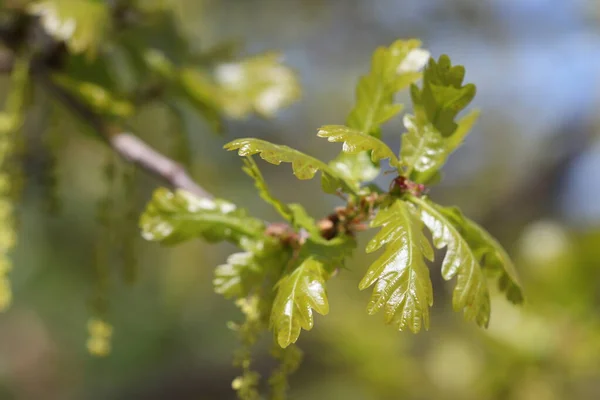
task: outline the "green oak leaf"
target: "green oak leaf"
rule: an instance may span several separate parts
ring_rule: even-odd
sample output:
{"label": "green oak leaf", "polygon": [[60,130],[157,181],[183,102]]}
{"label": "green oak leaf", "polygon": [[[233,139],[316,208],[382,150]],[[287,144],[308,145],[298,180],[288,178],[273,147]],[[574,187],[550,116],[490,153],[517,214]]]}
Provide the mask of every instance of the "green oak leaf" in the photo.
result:
{"label": "green oak leaf", "polygon": [[289,251],[285,250],[277,241],[255,241],[251,244],[245,243],[241,246],[246,250],[245,252],[235,253],[228,257],[227,262],[219,266],[215,270],[215,275],[213,281],[216,293],[221,294],[227,298],[243,298],[262,289],[265,285],[265,281],[268,279],[270,274],[279,276],[289,257]]}
{"label": "green oak leaf", "polygon": [[386,208],[380,209],[370,226],[382,228],[367,245],[367,252],[373,252],[385,245],[385,251],[369,268],[359,285],[359,289],[363,290],[375,284],[368,308],[369,314],[373,314],[384,308],[385,319],[386,323],[394,323],[400,331],[409,329],[414,333],[420,332],[422,324],[427,330],[429,326],[429,308],[433,303],[433,290],[428,268],[424,259],[433,260],[433,250],[423,232],[424,227],[421,221],[415,213],[413,205],[397,199],[393,204]]}
{"label": "green oak leaf", "polygon": [[327,125],[320,127],[317,136],[327,138],[329,142],[343,142],[343,153],[356,154],[361,152],[370,151],[372,161],[376,163],[389,157],[391,166],[398,166],[398,159],[394,153],[384,142],[373,136],[367,135],[361,132],[342,125]]}
{"label": "green oak leaf", "polygon": [[493,276],[499,276],[499,287],[502,292],[505,292],[507,299],[515,304],[519,304],[523,302],[524,298],[515,266],[505,250],[488,232],[475,222],[465,217],[458,208],[436,206],[453,224],[461,233],[478,258],[484,271]]}
{"label": "green oak leaf", "polygon": [[406,168],[406,172],[409,177],[416,182],[423,183],[419,176],[430,176],[440,169],[446,160],[448,153],[444,138],[440,134],[431,124],[421,120],[414,116],[410,115],[405,115],[404,120],[404,124],[407,131],[402,137],[402,142],[400,154],[400,163]]}
{"label": "green oak leaf", "polygon": [[421,77],[420,70],[427,60],[429,53],[420,48],[421,44],[419,40],[412,39],[408,40],[398,40],[388,47],[378,47],[373,54],[370,73],[360,78],[356,91],[356,104],[348,116],[347,125],[352,128],[369,135],[380,136],[380,126],[401,111],[404,106],[394,103],[394,95],[399,91],[407,87]]}
{"label": "green oak leaf", "polygon": [[228,241],[239,244],[244,240],[261,240],[264,236],[265,223],[255,218],[249,217],[243,209],[239,209],[232,203],[218,199],[213,200],[204,198],[199,198],[183,190],[172,192],[164,188],[160,188],[155,191],[151,200],[140,218],[140,224],[143,238],[150,241],[157,241],[169,245],[178,243],[196,237],[201,237],[209,242]]}
{"label": "green oak leaf", "polygon": [[411,85],[411,96],[417,118],[430,122],[444,137],[449,137],[454,134],[458,126],[454,120],[459,112],[465,108],[474,98],[476,91],[475,85],[471,84],[463,85],[465,70],[463,66],[452,66],[450,59],[447,55],[442,55],[437,62],[431,58],[423,73],[423,82],[421,90],[415,84]]}
{"label": "green oak leaf", "polygon": [[425,199],[409,196],[408,200],[417,206],[420,212],[421,219],[431,232],[435,247],[439,249],[447,248],[442,264],[442,276],[445,280],[449,280],[456,276],[457,282],[453,294],[453,307],[456,312],[464,308],[465,319],[470,320],[475,319],[478,325],[487,327],[490,315],[490,299],[484,274],[474,251],[452,222],[436,205]]}
{"label": "green oak leaf", "polygon": [[354,193],[355,191],[350,185],[325,163],[315,158],[287,146],[274,144],[263,140],[251,138],[245,138],[232,141],[223,147],[228,150],[238,150],[239,156],[250,156],[258,153],[263,160],[278,166],[282,162],[291,163],[294,175],[299,179],[303,180],[312,179],[320,169],[323,175],[322,181],[324,190],[329,193],[333,193],[339,188],[347,192]]}
{"label": "green oak leaf", "polygon": [[279,281],[276,286],[277,293],[273,304],[270,321],[270,327],[273,331],[280,347],[284,348],[297,341],[300,334],[301,329],[310,330],[314,326],[313,310],[323,315],[329,313],[329,306],[325,284],[327,274],[322,263],[310,257],[303,260],[299,266]]}
{"label": "green oak leaf", "polygon": [[[417,40],[398,40],[388,47],[381,47],[376,50],[372,58],[371,69],[367,75],[361,77],[356,89],[356,102],[347,119],[346,125],[350,128],[369,135],[381,137],[381,125],[396,115],[403,109],[403,105],[394,103],[395,94],[417,80],[421,77],[420,71],[429,57],[429,53],[425,50],[420,48],[421,42]],[[333,169],[357,187],[360,183],[372,180],[379,174],[379,168],[374,166],[366,153],[351,154],[341,153],[330,164]]]}

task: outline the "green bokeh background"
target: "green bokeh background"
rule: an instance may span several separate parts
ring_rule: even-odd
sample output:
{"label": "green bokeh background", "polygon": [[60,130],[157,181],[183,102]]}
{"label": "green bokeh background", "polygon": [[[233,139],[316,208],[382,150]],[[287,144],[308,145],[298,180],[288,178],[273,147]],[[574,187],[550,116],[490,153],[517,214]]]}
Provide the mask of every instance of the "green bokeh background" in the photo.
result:
{"label": "green bokeh background", "polygon": [[[276,221],[276,214],[258,198],[236,155],[222,150],[223,143],[238,137],[255,136],[292,146],[328,161],[340,148],[315,137],[317,126],[342,122],[352,105],[355,81],[367,70],[372,50],[397,38],[420,37],[435,56],[445,51],[467,67],[467,78],[480,88],[474,103],[484,114],[466,143],[449,161],[445,182],[431,191],[440,204],[457,205],[496,235],[514,257],[524,285],[528,303],[518,309],[494,293],[491,324],[486,331],[466,322],[451,310],[450,285],[433,272],[435,297],[430,331],[414,335],[385,326],[380,315],[369,317],[365,311],[369,293],[358,292],[357,285],[372,258],[358,250],[348,269],[329,282],[330,315],[316,318],[314,330],[302,333],[299,342],[306,359],[292,381],[291,399],[600,399],[600,211],[588,205],[598,202],[600,176],[597,115],[598,41],[598,8],[596,2],[427,0],[368,1],[180,0],[172,4],[191,45],[204,47],[229,38],[244,43],[248,54],[271,49],[281,49],[288,64],[297,70],[304,87],[303,99],[270,122],[255,118],[228,123],[224,136],[215,135],[196,115],[187,117],[193,177],[212,193],[247,207],[258,217]],[[230,362],[237,343],[225,323],[241,318],[234,305],[212,292],[212,269],[224,261],[233,247],[193,241],[170,249],[138,240],[138,279],[134,285],[124,284],[117,266],[111,269],[109,321],[115,328],[110,357],[94,358],[86,352],[86,324],[94,291],[93,251],[98,229],[94,217],[96,200],[106,190],[101,168],[109,153],[102,143],[80,133],[81,126],[63,115],[49,120],[46,107],[33,109],[25,128],[32,142],[45,129],[61,132],[66,140],[57,157],[62,211],[57,217],[44,213],[39,156],[34,148],[26,158],[28,175],[20,211],[19,244],[11,277],[14,288],[14,305],[0,317],[0,399],[234,399],[230,383],[237,373]],[[319,183],[294,180],[289,167],[260,164],[274,192],[285,201],[302,202],[315,218],[329,213],[340,199],[319,194]],[[161,104],[146,107],[135,120],[135,132],[160,149],[173,149],[177,130]],[[136,188],[140,212],[159,182],[142,173]],[[266,376],[273,365],[268,356],[268,339],[257,349],[257,367]],[[399,120],[385,127],[383,139],[397,148],[402,130]],[[4,94],[8,79],[2,78],[0,89]],[[370,236],[368,232],[359,237],[363,245]],[[595,156],[595,168],[585,168]]]}

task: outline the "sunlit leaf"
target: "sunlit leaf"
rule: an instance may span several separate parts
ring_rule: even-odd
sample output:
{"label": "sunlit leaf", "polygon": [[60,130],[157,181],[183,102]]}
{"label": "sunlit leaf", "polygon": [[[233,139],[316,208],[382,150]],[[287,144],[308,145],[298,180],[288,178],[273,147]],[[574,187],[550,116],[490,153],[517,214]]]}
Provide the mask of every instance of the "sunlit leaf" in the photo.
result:
{"label": "sunlit leaf", "polygon": [[[371,69],[368,74],[360,78],[356,91],[356,102],[348,117],[346,124],[348,127],[369,135],[380,137],[381,125],[399,113],[404,107],[400,104],[394,103],[394,95],[421,77],[420,71],[427,61],[430,53],[420,47],[421,43],[417,40],[398,40],[388,47],[381,47],[376,50],[372,58]],[[379,170],[364,153],[352,154],[342,153],[330,163],[331,167],[346,179],[357,187],[360,183],[370,181],[378,175]]]}
{"label": "sunlit leaf", "polygon": [[411,85],[411,94],[416,116],[420,119],[428,121],[440,132],[443,137],[448,137],[455,133],[458,126],[455,121],[457,114],[467,106],[475,96],[476,88],[473,84],[463,85],[465,70],[462,65],[452,66],[450,59],[447,55],[442,55],[437,62],[432,57],[424,71],[422,89],[418,88],[415,84]]}
{"label": "sunlit leaf", "polygon": [[484,274],[474,251],[452,222],[444,213],[441,208],[427,200],[412,196],[408,199],[419,208],[422,220],[432,233],[433,243],[438,249],[447,248],[442,265],[442,276],[445,280],[449,280],[456,276],[457,280],[453,295],[453,308],[457,311],[464,309],[465,319],[470,320],[475,319],[478,325],[488,327],[490,312],[490,299]]}
{"label": "sunlit leaf", "polygon": [[506,293],[507,299],[516,304],[522,303],[524,299],[515,266],[509,256],[501,245],[484,229],[476,223],[463,215],[457,207],[445,207],[437,206],[438,210],[444,214],[454,225],[461,233],[478,258],[485,272],[489,272],[490,275],[499,277],[499,289]]}
{"label": "sunlit leaf", "polygon": [[65,42],[72,53],[87,53],[89,58],[95,57],[112,23],[108,2],[93,0],[46,0],[33,2],[29,7],[29,12],[38,16],[46,32],[57,40]]}
{"label": "sunlit leaf", "polygon": [[367,135],[356,130],[340,125],[327,125],[320,128],[317,135],[320,137],[327,138],[329,142],[343,142],[343,152],[350,154],[355,154],[366,151],[371,151],[371,158],[373,162],[378,162],[389,157],[391,166],[398,166],[398,159],[394,153],[385,143],[373,136]]}
{"label": "sunlit leaf", "polygon": [[328,192],[334,192],[338,188],[347,191],[353,192],[354,190],[325,163],[301,152],[284,145],[277,145],[263,140],[251,138],[244,138],[242,139],[237,139],[225,145],[224,148],[228,150],[238,150],[239,156],[250,156],[258,153],[262,159],[275,165],[279,165],[282,162],[291,163],[294,175],[299,179],[304,180],[313,178],[320,169],[323,175],[324,190]]}
{"label": "sunlit leaf", "polygon": [[242,298],[263,287],[267,275],[275,273],[279,275],[285,265],[288,255],[286,250],[281,247],[280,243],[276,242],[260,241],[255,241],[253,245],[249,246],[245,246],[247,251],[240,253],[235,253],[228,257],[227,263],[219,266],[215,269],[215,276],[213,280],[213,284],[215,288],[215,292],[223,295],[227,298]]}
{"label": "sunlit leaf", "polygon": [[224,200],[212,200],[204,198],[199,198],[187,192],[180,190],[172,192],[164,188],[159,188],[154,193],[153,197],[140,219],[140,225],[144,239],[152,241],[158,241],[164,244],[174,244],[191,238],[200,237],[210,242],[222,241],[226,240],[238,244],[245,239],[257,239],[262,238],[265,226],[260,220],[248,216],[245,211]]}
{"label": "sunlit leaf", "polygon": [[296,74],[288,67],[281,63],[281,54],[272,52],[250,57],[237,62],[230,62],[219,65],[215,71],[215,79],[222,92],[223,106],[226,113],[231,116],[239,118],[247,116],[252,111],[266,117],[272,117],[277,111],[290,105],[300,97],[300,88]]}
{"label": "sunlit leaf", "polygon": [[446,160],[448,153],[444,138],[441,135],[432,125],[411,115],[405,115],[404,120],[404,124],[407,131],[402,137],[402,142],[400,154],[400,163],[405,167],[410,178],[416,182],[423,183],[423,178],[419,179],[419,173],[421,177],[433,175],[443,165]]}
{"label": "sunlit leaf", "polygon": [[420,49],[421,41],[412,39],[410,40],[398,40],[388,47],[378,47],[373,55],[370,72],[360,78],[356,91],[356,103],[349,115],[347,125],[352,128],[369,135],[380,136],[380,126],[401,111],[404,106],[394,103],[394,94],[407,87],[422,76],[419,71],[426,63],[429,53],[424,50]]}
{"label": "sunlit leaf", "polygon": [[398,199],[390,206],[380,210],[370,226],[382,228],[369,243],[367,247],[367,252],[373,252],[385,245],[385,251],[370,267],[358,286],[363,290],[375,284],[368,308],[369,314],[373,314],[384,308],[386,323],[393,323],[400,330],[409,329],[415,333],[419,332],[422,325],[428,330],[429,324],[429,308],[433,303],[433,289],[425,259],[433,260],[433,251],[423,232],[424,228],[421,221],[412,209],[412,205]]}
{"label": "sunlit leaf", "polygon": [[295,269],[288,275],[281,278],[276,287],[277,293],[273,305],[270,321],[270,325],[274,332],[278,344],[284,348],[297,341],[300,334],[301,329],[310,330],[313,326],[313,310],[325,316],[329,311],[329,307],[325,285],[326,273],[322,263],[312,258],[307,258]]}

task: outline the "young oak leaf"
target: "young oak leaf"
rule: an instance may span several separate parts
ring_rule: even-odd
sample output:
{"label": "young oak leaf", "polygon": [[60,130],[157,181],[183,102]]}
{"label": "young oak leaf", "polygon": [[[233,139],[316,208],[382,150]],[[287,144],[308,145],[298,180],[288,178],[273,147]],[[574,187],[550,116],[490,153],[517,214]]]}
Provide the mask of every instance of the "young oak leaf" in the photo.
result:
{"label": "young oak leaf", "polygon": [[339,188],[347,192],[353,193],[356,191],[350,185],[325,163],[313,157],[307,155],[299,151],[284,145],[277,145],[263,140],[251,138],[245,138],[232,141],[223,147],[228,150],[238,150],[239,156],[250,156],[258,153],[262,159],[277,166],[282,162],[291,163],[294,175],[301,180],[313,179],[317,171],[321,170],[323,189],[329,193],[334,193]]}
{"label": "young oak leaf", "polygon": [[392,150],[383,142],[377,138],[363,133],[354,129],[341,125],[327,125],[320,127],[317,136],[328,139],[329,142],[343,142],[343,153],[356,154],[365,151],[371,151],[371,158],[373,162],[378,162],[389,157],[391,166],[398,166],[398,159]]}
{"label": "young oak leaf", "polygon": [[260,278],[261,272],[261,267],[257,262],[255,255],[251,252],[244,252],[240,253],[234,253],[229,256],[226,263],[218,266],[215,270],[215,276],[213,280],[213,284],[215,288],[215,292],[222,295],[227,298],[241,298],[247,296],[256,282]]}
{"label": "young oak leaf", "polygon": [[433,250],[423,232],[423,226],[421,220],[414,214],[413,205],[397,199],[391,206],[380,210],[370,225],[382,228],[369,243],[366,250],[370,253],[386,245],[385,251],[369,268],[359,285],[359,289],[363,290],[375,284],[368,308],[369,314],[373,314],[385,307],[385,323],[394,323],[401,331],[407,328],[416,333],[420,331],[422,324],[427,330],[429,326],[429,308],[433,303],[433,289],[425,259],[433,260]]}
{"label": "young oak leaf", "polygon": [[182,190],[172,192],[164,188],[160,188],[155,191],[151,200],[140,218],[140,226],[143,238],[150,241],[157,241],[169,245],[179,243],[191,238],[200,237],[210,242],[222,241],[226,240],[238,244],[245,239],[261,239],[264,235],[264,223],[256,218],[249,217],[243,209],[238,209],[234,204],[218,199],[214,200],[198,198],[191,194]]}
{"label": "young oak leaf", "polygon": [[422,176],[428,176],[440,169],[446,160],[448,154],[448,150],[444,139],[438,131],[429,123],[420,120],[416,117],[411,115],[405,115],[403,121],[407,132],[402,136],[400,156],[401,163],[406,169],[406,173],[411,179],[418,183],[422,183],[423,179],[419,179],[419,173]]}
{"label": "young oak leaf", "polygon": [[325,316],[329,311],[329,307],[325,284],[327,274],[322,263],[309,256],[295,270],[281,279],[276,286],[277,293],[273,304],[270,321],[270,326],[273,330],[277,341],[280,347],[284,348],[297,341],[300,334],[301,329],[310,330],[314,325],[313,310]]}
{"label": "young oak leaf", "polygon": [[442,276],[445,280],[449,280],[456,276],[457,282],[453,294],[453,307],[456,312],[464,308],[464,315],[466,320],[475,320],[478,325],[488,327],[490,312],[490,299],[484,274],[474,251],[446,215],[428,200],[410,196],[409,200],[420,209],[421,219],[431,232],[435,247],[439,249],[448,247],[442,265]]}
{"label": "young oak leaf", "polygon": [[[381,125],[396,115],[403,109],[403,105],[394,103],[394,95],[421,77],[421,70],[429,57],[429,52],[420,48],[421,42],[417,40],[398,40],[388,47],[380,47],[374,53],[369,73],[361,77],[356,89],[356,102],[347,119],[346,125],[350,128],[371,136],[380,137]],[[348,181],[353,183],[356,188],[363,182],[373,180],[379,173],[379,168],[374,166],[367,153],[361,152],[357,154],[340,153],[329,165]]]}
{"label": "young oak leaf", "polygon": [[419,70],[423,67],[430,53],[420,48],[421,44],[419,40],[412,39],[410,40],[398,40],[388,47],[378,47],[374,53],[369,74],[361,77],[356,90],[356,103],[349,115],[347,125],[352,128],[370,135],[380,136],[380,126],[401,111],[403,107],[401,104],[394,104],[394,95],[421,77]]}
{"label": "young oak leaf", "polygon": [[462,65],[452,66],[450,59],[447,55],[442,55],[437,62],[431,58],[423,74],[423,82],[421,90],[415,84],[411,85],[411,96],[416,115],[432,124],[444,137],[449,137],[456,131],[457,127],[455,120],[457,114],[467,106],[475,96],[476,88],[473,84],[463,85],[465,70]]}
{"label": "young oak leaf", "polygon": [[508,300],[515,304],[523,303],[524,299],[515,266],[503,247],[488,232],[475,222],[465,217],[457,207],[446,207],[436,206],[454,225],[460,232],[478,257],[483,269],[491,275],[499,276],[499,287],[501,291],[505,293]]}

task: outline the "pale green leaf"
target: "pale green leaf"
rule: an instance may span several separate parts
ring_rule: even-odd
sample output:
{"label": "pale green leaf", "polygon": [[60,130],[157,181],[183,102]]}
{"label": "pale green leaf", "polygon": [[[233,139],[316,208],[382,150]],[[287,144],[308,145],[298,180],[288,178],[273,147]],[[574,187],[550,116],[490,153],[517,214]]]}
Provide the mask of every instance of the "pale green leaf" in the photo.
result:
{"label": "pale green leaf", "polygon": [[65,42],[72,53],[86,53],[90,59],[97,55],[99,48],[103,43],[110,28],[112,20],[109,7],[107,2],[94,0],[45,0],[43,1],[36,1],[29,5],[28,11],[32,14],[38,16],[45,31],[57,40]]}
{"label": "pale green leaf", "polygon": [[515,267],[509,256],[501,245],[486,230],[476,223],[463,215],[458,208],[436,206],[454,225],[461,233],[478,258],[485,272],[489,272],[493,276],[499,276],[499,287],[501,291],[505,292],[508,300],[516,304],[522,303],[524,299],[517,272]]}
{"label": "pale green leaf", "polygon": [[[240,253],[235,253],[229,256],[226,263],[217,267],[213,281],[215,292],[223,295],[227,298],[243,298],[263,289],[270,275],[279,276],[289,257],[289,251],[281,246],[280,242],[274,241],[253,241],[250,245],[243,243],[242,245],[247,251]],[[267,301],[269,296],[267,294],[263,300]]]}
{"label": "pale green leaf", "polygon": [[464,309],[464,315],[467,320],[475,319],[479,326],[488,326],[490,311],[490,299],[484,274],[475,253],[469,244],[444,213],[436,205],[425,199],[410,196],[409,200],[419,208],[422,220],[432,233],[433,243],[438,249],[447,248],[442,265],[442,276],[445,280],[449,280],[456,276],[457,280],[453,295],[453,308],[457,311]]}
{"label": "pale green leaf", "polygon": [[[399,113],[404,107],[400,104],[394,104],[394,95],[421,77],[420,71],[429,57],[429,53],[425,50],[420,48],[421,42],[417,40],[398,40],[388,47],[380,47],[374,53],[369,73],[359,79],[356,91],[356,102],[348,117],[346,124],[349,127],[365,134],[380,137],[381,125]],[[342,153],[330,163],[333,169],[356,187],[361,183],[373,180],[379,173],[379,169],[369,159],[366,153],[350,154]]]}
{"label": "pale green leaf", "polygon": [[232,117],[241,118],[246,116],[253,111],[265,117],[272,117],[277,111],[290,105],[300,97],[300,87],[296,74],[281,62],[281,53],[270,52],[253,56],[237,62],[230,62],[219,65],[215,71],[215,80],[222,93],[223,106],[226,113]]}
{"label": "pale green leaf", "polygon": [[291,163],[294,175],[299,179],[303,180],[312,179],[315,175],[317,171],[321,170],[323,177],[323,182],[324,190],[330,193],[339,188],[348,192],[354,192],[354,189],[331,169],[328,165],[321,161],[289,147],[284,145],[277,145],[263,140],[251,138],[245,138],[243,139],[237,139],[225,145],[224,148],[228,150],[238,150],[239,156],[250,156],[258,153],[263,160],[273,164],[278,165],[282,162]]}
{"label": "pale green leaf", "polygon": [[433,289],[425,259],[433,260],[433,251],[423,232],[423,224],[412,209],[412,205],[398,199],[390,206],[380,210],[370,226],[382,228],[369,243],[367,247],[367,252],[373,252],[385,245],[385,251],[370,267],[358,286],[362,291],[375,283],[375,285],[368,307],[369,314],[373,314],[384,308],[385,319],[386,323],[394,323],[399,330],[409,329],[415,333],[419,332],[422,325],[428,330],[429,324],[429,308],[433,303]]}
{"label": "pale green leaf", "polygon": [[317,135],[320,137],[327,138],[329,142],[343,142],[343,152],[350,154],[355,154],[367,151],[371,151],[371,158],[373,162],[378,162],[389,157],[391,166],[398,166],[398,159],[394,153],[385,143],[373,136],[368,135],[353,129],[340,125],[325,125],[320,128]]}
{"label": "pale green leaf", "polygon": [[215,277],[213,281],[216,293],[224,295],[227,298],[239,298],[247,296],[260,277],[261,273],[261,266],[257,263],[253,253],[249,252],[231,254],[227,259],[227,263],[219,266],[215,269]]}
{"label": "pale green leaf", "polygon": [[284,348],[297,341],[300,334],[301,329],[308,330],[312,329],[314,323],[313,310],[323,315],[329,313],[329,307],[325,284],[327,276],[322,263],[312,258],[307,258],[294,270],[279,281],[276,287],[277,293],[273,304],[270,322],[270,326],[273,330],[278,344]]}
{"label": "pale green leaf", "polygon": [[350,154],[342,152],[333,160],[328,165],[341,177],[351,184],[355,190],[358,190],[361,182],[368,182],[373,180],[379,175],[380,171],[379,167],[375,166],[367,152],[363,152],[356,154]]}
{"label": "pale green leaf", "polygon": [[248,216],[243,209],[239,209],[233,204],[223,200],[200,198],[182,190],[172,192],[164,188],[160,188],[155,191],[153,196],[140,218],[140,225],[144,239],[151,241],[158,241],[164,244],[174,244],[191,238],[200,237],[210,242],[222,241],[226,240],[238,244],[245,239],[261,239],[265,228],[262,221]]}
{"label": "pale green leaf", "polygon": [[356,103],[349,115],[347,125],[352,128],[369,135],[380,136],[380,126],[401,111],[403,107],[399,104],[394,104],[394,94],[401,90],[420,78],[421,74],[418,72],[426,62],[428,53],[420,48],[421,42],[412,38],[411,40],[398,40],[388,47],[380,47],[374,52],[371,65],[371,69],[368,74],[360,78],[356,91]]}
{"label": "pale green leaf", "polygon": [[405,115],[404,120],[404,124],[407,131],[402,137],[402,142],[400,154],[400,162],[406,169],[407,175],[416,182],[423,183],[418,174],[423,174],[420,176],[430,176],[440,169],[446,160],[448,153],[444,139],[436,129],[432,125],[413,116],[409,115]]}

